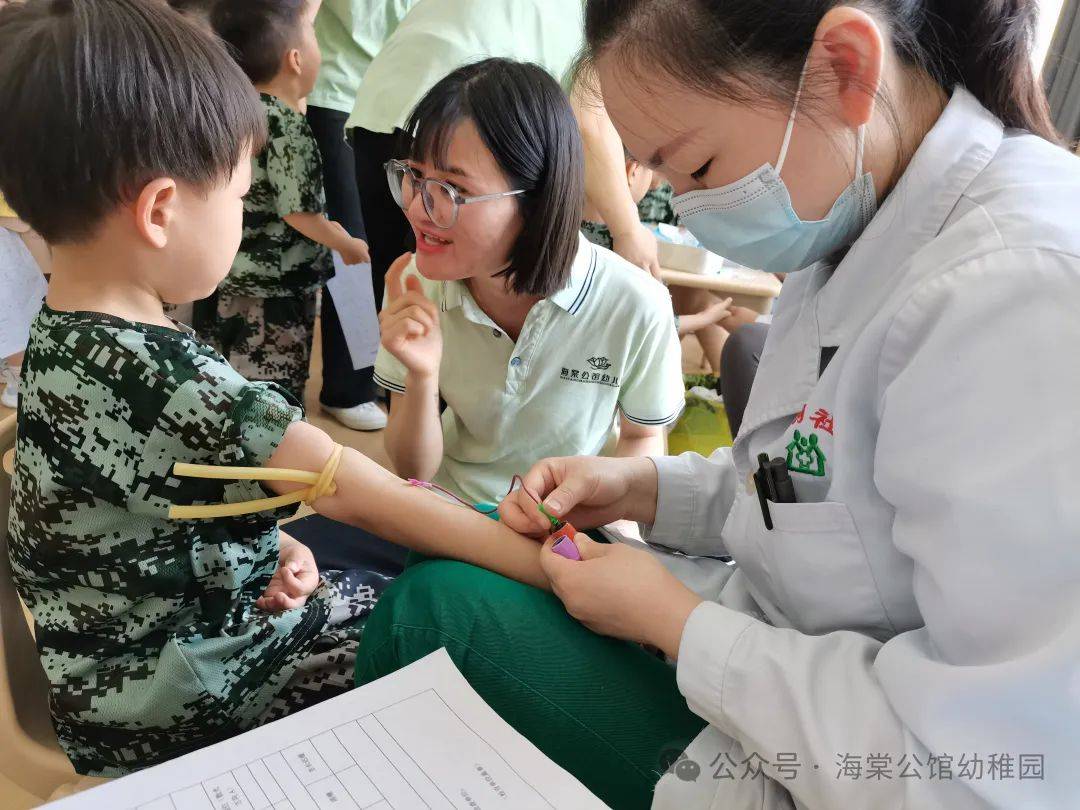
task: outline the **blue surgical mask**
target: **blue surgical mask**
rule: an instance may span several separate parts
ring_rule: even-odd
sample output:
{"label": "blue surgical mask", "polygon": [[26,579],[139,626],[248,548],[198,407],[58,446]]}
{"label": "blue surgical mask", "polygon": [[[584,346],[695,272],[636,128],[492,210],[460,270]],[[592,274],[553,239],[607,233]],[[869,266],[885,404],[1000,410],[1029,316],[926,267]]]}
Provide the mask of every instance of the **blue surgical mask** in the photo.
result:
{"label": "blue surgical mask", "polygon": [[803,221],[794,210],[788,190],[780,176],[789,148],[802,89],[801,80],[776,167],[766,164],[742,180],[722,188],[692,191],[674,198],[673,208],[680,221],[708,250],[745,266],[776,273],[794,272],[809,266],[853,244],[865,229],[876,212],[877,203],[872,174],[863,172],[865,126],[858,129],[855,178],[839,197],[826,217],[818,221]]}

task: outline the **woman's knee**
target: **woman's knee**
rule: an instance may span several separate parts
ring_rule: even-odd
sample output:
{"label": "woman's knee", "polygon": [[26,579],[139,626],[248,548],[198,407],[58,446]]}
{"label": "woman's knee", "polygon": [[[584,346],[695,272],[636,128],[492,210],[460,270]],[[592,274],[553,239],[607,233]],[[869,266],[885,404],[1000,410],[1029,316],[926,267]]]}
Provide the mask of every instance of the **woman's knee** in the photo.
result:
{"label": "woman's knee", "polygon": [[449,560],[429,560],[409,567],[383,594],[365,629],[358,662],[358,682],[364,682],[388,673],[441,647],[476,643],[499,646],[501,637],[526,614],[530,616],[555,610],[551,595],[476,566]]}

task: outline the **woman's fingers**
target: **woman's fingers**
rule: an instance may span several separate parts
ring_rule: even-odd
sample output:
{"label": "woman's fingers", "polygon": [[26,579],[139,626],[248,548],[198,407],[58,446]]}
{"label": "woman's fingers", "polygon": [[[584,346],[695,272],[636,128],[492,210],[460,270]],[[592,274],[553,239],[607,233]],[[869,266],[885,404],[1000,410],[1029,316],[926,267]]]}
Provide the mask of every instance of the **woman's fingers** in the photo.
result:
{"label": "woman's fingers", "polygon": [[565,595],[563,578],[567,571],[566,566],[574,563],[551,550],[554,544],[553,538],[548,538],[544,543],[540,555],[541,568],[551,584],[553,591],[559,599],[565,602]]}
{"label": "woman's fingers", "polygon": [[405,271],[411,262],[413,257],[413,253],[405,253],[397,258],[387,272],[385,278],[385,286],[389,301],[394,301],[400,298],[404,293],[404,289],[402,285],[402,277]]}
{"label": "woman's fingers", "polygon": [[426,333],[425,327],[418,322],[406,319],[395,322],[384,329],[382,341],[384,346],[392,352],[403,348],[411,339],[423,337]]}
{"label": "woman's fingers", "polygon": [[563,517],[569,514],[574,508],[587,499],[595,487],[595,482],[591,476],[575,469],[571,469],[566,475],[559,480],[556,485],[544,499],[544,506],[558,517]]}
{"label": "woman's fingers", "polygon": [[535,500],[522,490],[515,490],[506,497],[499,506],[499,513],[501,521],[510,528],[521,534],[539,538],[551,533],[551,523],[540,513]]}
{"label": "woman's fingers", "polygon": [[422,330],[416,336],[420,337],[428,335],[438,331],[438,320],[420,307],[409,307],[393,315],[388,316],[379,322],[384,335],[394,332],[397,325],[403,323],[418,324]]}
{"label": "woman's fingers", "polygon": [[387,303],[380,315],[380,319],[394,316],[411,307],[418,307],[428,313],[432,318],[437,320],[439,315],[439,308],[421,292],[410,291]]}

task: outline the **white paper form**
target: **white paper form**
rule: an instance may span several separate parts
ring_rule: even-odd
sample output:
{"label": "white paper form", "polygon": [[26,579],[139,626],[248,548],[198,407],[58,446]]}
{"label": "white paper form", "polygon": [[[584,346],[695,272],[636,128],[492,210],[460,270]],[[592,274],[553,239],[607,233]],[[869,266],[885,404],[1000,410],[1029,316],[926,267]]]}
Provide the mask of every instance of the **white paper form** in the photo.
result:
{"label": "white paper form", "polygon": [[333,299],[354,370],[370,367],[374,365],[380,343],[380,331],[374,299],[371,264],[346,265],[340,254],[334,251],[335,276],[326,283],[326,288]]}
{"label": "white paper form", "polygon": [[443,649],[385,678],[291,716],[185,756],[48,805],[52,810],[391,810],[410,808],[503,808],[520,810],[563,808],[582,810],[606,807],[569,774],[562,770],[507,724],[474,692]]}

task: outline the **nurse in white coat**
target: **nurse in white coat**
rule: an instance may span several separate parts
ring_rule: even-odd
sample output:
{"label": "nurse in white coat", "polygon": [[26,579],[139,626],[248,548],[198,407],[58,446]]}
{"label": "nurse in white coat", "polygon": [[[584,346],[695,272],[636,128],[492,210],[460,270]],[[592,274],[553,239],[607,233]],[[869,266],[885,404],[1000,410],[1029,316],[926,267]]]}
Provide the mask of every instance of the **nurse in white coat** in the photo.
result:
{"label": "nurse in white coat", "polygon": [[[830,0],[589,0],[585,30],[608,110],[631,153],[672,180],[682,221],[708,248],[742,262],[788,276],[736,445],[710,458],[555,459],[529,472],[525,485],[581,529],[626,517],[647,525],[649,542],[686,556],[667,567],[646,551],[581,542],[584,563],[542,551],[541,561],[567,611],[596,633],[655,646],[675,662],[677,689],[705,727],[645,800],[660,808],[1061,808],[1078,806],[1080,747],[1080,446],[1080,161],[1059,146],[1028,57],[1036,4],[1030,0],[886,0],[838,5]],[[750,480],[760,453],[785,460],[798,502],[767,504],[771,531]],[[545,532],[530,496],[518,492],[502,505],[503,520],[522,532]],[[614,741],[651,733],[634,715],[590,724]],[[620,700],[602,672],[593,681],[561,684],[599,702]],[[590,649],[584,641],[555,650],[571,673]],[[574,767],[582,748],[555,757],[600,792],[603,779]],[[501,694],[479,674],[485,697]],[[733,556],[735,574],[715,558]]]}

